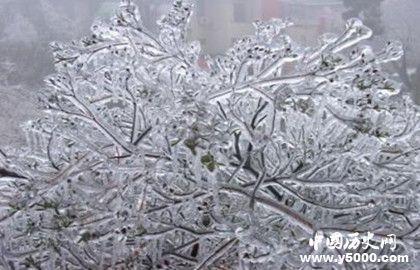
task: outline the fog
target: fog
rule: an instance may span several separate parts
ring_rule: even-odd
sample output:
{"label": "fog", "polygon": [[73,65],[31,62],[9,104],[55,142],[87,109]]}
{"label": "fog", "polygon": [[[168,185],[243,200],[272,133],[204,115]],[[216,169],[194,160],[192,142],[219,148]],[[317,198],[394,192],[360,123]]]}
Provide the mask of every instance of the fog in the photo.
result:
{"label": "fog", "polygon": [[[202,42],[205,53],[216,55],[227,49],[234,40],[252,31],[252,21],[276,16],[289,17],[296,25],[289,30],[292,36],[304,44],[316,43],[316,37],[323,32],[335,32],[342,28],[346,18],[357,16],[376,32],[372,41],[373,45],[384,43],[390,39],[398,39],[404,43],[406,54],[399,64],[389,66],[390,71],[396,75],[404,86],[405,91],[410,91],[415,99],[420,103],[420,45],[418,41],[420,17],[420,1],[415,0],[205,0],[198,0],[196,14],[191,26],[190,37]],[[43,78],[54,71],[52,56],[48,44],[53,41],[68,41],[88,35],[90,26],[94,20],[110,18],[119,0],[0,0],[0,136],[2,145],[22,141],[22,137],[19,125],[38,114],[36,94],[42,91]],[[170,3],[170,0],[135,0],[141,7],[144,22],[151,30],[156,28],[154,22]]]}

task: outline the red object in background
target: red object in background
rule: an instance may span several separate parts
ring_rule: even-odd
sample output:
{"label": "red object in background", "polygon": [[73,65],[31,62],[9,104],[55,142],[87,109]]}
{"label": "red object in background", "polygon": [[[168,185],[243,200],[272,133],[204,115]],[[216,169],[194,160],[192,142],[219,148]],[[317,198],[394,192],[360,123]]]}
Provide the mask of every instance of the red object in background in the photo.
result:
{"label": "red object in background", "polygon": [[279,18],[281,15],[281,5],[280,0],[261,0],[262,16],[263,19],[266,20],[272,18]]}
{"label": "red object in background", "polygon": [[326,32],[328,27],[328,21],[331,21],[331,18],[334,18],[334,14],[333,10],[329,7],[324,7],[322,10],[322,12],[318,20],[318,26],[317,28],[318,34],[321,34]]}
{"label": "red object in background", "polygon": [[324,33],[326,29],[326,22],[327,20],[325,16],[321,16],[318,21],[317,33],[320,34]]}
{"label": "red object in background", "polygon": [[201,68],[205,70],[209,70],[210,68],[204,56],[200,56],[200,58],[198,60],[198,64]]}

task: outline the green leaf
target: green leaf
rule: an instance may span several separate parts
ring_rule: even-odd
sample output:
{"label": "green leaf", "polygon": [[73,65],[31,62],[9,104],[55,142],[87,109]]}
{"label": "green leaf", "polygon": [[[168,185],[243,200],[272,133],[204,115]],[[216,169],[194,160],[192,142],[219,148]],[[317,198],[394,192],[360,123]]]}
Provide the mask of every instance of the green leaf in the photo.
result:
{"label": "green leaf", "polygon": [[214,156],[209,153],[207,153],[207,154],[201,157],[201,162],[209,171],[213,172],[215,170],[217,163],[214,158]]}
{"label": "green leaf", "polygon": [[194,156],[195,155],[197,154],[196,149],[196,148],[198,145],[198,143],[196,139],[187,139],[184,141],[184,145],[190,149]]}

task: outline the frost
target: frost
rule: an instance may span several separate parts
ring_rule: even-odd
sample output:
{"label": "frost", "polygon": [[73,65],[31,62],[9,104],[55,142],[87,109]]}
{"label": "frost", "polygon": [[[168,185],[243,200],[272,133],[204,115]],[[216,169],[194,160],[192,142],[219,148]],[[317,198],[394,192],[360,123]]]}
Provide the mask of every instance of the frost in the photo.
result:
{"label": "frost", "polygon": [[155,35],[143,26],[138,8],[126,0],[110,22],[97,22],[92,27],[92,35],[79,41],[52,44],[57,73],[46,78],[46,88],[40,97],[45,109],[44,117],[25,124],[28,146],[23,149],[3,149],[0,153],[0,263],[4,269],[36,268],[41,269],[282,269],[318,268],[322,265],[301,265],[297,255],[313,253],[308,241],[317,232],[372,232],[378,235],[397,234],[398,252],[416,256],[419,243],[419,110],[386,72],[382,64],[399,59],[402,54],[401,43],[391,41],[379,52],[362,43],[373,34],[359,19],[349,20],[343,33],[322,35],[316,47],[304,48],[287,35],[288,20],[277,19],[255,23],[255,34],[239,40],[222,56],[206,58],[206,68],[200,68],[201,50],[200,42],[187,40],[188,23],[194,7],[189,1],[175,1],[171,10],[158,21],[160,32]]}

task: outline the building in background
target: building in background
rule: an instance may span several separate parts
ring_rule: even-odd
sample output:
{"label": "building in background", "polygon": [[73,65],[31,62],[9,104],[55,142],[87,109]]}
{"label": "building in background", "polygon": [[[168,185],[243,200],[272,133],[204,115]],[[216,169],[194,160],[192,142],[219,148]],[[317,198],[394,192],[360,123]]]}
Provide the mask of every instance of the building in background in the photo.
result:
{"label": "building in background", "polygon": [[190,31],[191,38],[200,41],[205,52],[212,55],[216,55],[225,51],[237,39],[253,32],[252,22],[258,18],[259,12],[259,0],[234,0],[230,1],[222,0],[202,0],[197,2],[196,11],[192,21],[192,25]]}
{"label": "building in background", "polygon": [[344,24],[341,15],[344,9],[343,5],[341,0],[277,0],[281,6],[281,17],[288,17],[295,23],[289,30],[290,35],[296,40],[305,45],[311,45],[315,43],[320,35],[327,32],[341,32]]}
{"label": "building in background", "polygon": [[190,31],[191,39],[199,40],[205,52],[211,55],[216,55],[222,53],[231,46],[234,41],[242,37],[253,33],[253,29],[252,22],[258,19],[267,20],[281,17],[286,18],[290,17],[295,24],[289,31],[293,38],[305,44],[313,44],[320,33],[329,32],[340,30],[343,24],[341,15],[344,9],[341,0],[229,0],[202,0],[197,2],[197,6]]}

